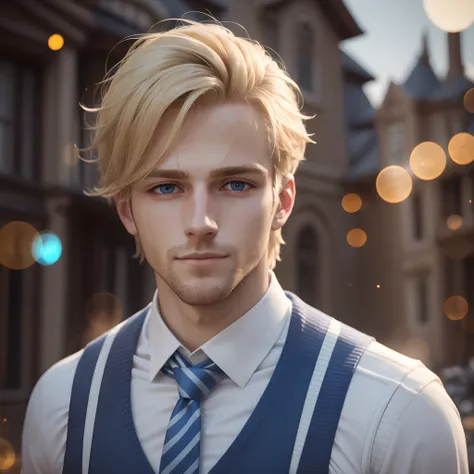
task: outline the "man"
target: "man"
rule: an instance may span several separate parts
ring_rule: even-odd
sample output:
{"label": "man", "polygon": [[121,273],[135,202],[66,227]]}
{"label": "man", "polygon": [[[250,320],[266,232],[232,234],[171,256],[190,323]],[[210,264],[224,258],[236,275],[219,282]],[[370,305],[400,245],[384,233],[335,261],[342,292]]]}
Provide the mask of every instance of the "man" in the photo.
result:
{"label": "man", "polygon": [[437,377],[421,363],[394,352],[311,307],[292,294],[283,291],[272,271],[279,256],[282,228],[291,213],[295,198],[295,171],[309,140],[297,102],[298,87],[258,44],[236,37],[220,25],[189,22],[168,32],[146,35],[134,45],[111,78],[98,111],[97,129],[92,147],[98,150],[101,183],[92,194],[115,199],[117,211],[127,231],[135,237],[139,253],[155,271],[157,290],[150,305],[80,351],[50,368],[37,383],[28,406],[23,439],[23,470],[24,474],[218,473],[467,474],[466,442],[458,414]]}

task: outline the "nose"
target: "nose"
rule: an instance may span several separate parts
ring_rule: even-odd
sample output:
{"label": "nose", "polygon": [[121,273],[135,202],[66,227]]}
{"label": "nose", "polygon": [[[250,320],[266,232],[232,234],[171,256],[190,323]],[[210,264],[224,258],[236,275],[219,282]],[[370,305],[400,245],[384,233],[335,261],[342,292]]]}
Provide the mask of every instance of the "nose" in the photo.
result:
{"label": "nose", "polygon": [[189,238],[199,239],[207,237],[212,237],[216,235],[218,231],[218,226],[216,220],[212,216],[213,212],[212,207],[212,201],[206,189],[203,187],[201,188],[196,188],[190,196],[187,212],[185,212],[185,223],[184,228],[186,236]]}

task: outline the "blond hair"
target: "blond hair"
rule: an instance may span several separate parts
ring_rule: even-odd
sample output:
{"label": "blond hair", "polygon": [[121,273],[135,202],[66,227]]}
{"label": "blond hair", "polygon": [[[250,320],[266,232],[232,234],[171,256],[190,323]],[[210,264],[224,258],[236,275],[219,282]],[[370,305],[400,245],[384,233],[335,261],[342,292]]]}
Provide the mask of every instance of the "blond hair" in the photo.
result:
{"label": "blond hair", "polygon": [[[300,112],[302,95],[297,85],[260,44],[247,38],[238,37],[219,23],[202,23],[189,20],[180,20],[183,24],[163,32],[140,35],[123,59],[105,77],[99,84],[103,86],[101,104],[96,108],[83,107],[84,111],[97,113],[92,143],[85,151],[97,151],[100,181],[88,195],[129,198],[131,185],[147,176],[164,158],[172,146],[191,107],[202,97],[211,93],[215,99],[222,101],[241,100],[257,107],[261,112],[269,133],[269,141],[273,150],[272,157],[276,178],[295,172],[298,165],[304,158],[306,144],[312,141],[305,128],[303,121],[310,118]],[[147,153],[160,121],[167,110],[176,106],[180,107],[172,130],[158,156]],[[280,257],[280,246],[284,243],[280,230],[271,231],[268,250],[270,268],[274,268]],[[139,240],[136,239],[138,256],[144,259]]]}

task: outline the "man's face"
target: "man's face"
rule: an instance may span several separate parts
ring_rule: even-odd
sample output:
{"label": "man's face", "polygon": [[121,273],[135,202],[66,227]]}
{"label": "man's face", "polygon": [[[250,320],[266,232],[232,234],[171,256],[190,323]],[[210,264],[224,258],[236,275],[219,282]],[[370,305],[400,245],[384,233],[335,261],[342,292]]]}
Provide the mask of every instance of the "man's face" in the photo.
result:
{"label": "man's face", "polygon": [[[207,305],[217,303],[225,299],[243,279],[257,268],[268,268],[267,249],[270,232],[283,224],[275,221],[275,205],[280,196],[274,196],[273,183],[273,169],[266,131],[260,114],[248,105],[239,103],[200,105],[190,113],[174,147],[149,177],[132,186],[130,207],[124,202],[117,202],[119,214],[128,231],[139,238],[145,257],[156,273],[158,288],[164,281],[183,302],[192,305]],[[169,114],[161,125],[152,150],[158,150],[171,127],[176,114]]]}

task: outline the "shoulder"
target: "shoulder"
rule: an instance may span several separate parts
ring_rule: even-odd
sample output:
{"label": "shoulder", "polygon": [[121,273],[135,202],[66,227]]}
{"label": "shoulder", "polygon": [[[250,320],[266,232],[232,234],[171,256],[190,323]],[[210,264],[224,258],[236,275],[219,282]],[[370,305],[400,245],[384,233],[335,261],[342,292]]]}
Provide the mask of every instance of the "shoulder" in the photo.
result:
{"label": "shoulder", "polygon": [[[401,396],[397,397],[398,401],[393,403],[393,407],[388,407],[387,414],[383,418],[374,448],[380,455],[374,462],[382,474],[394,472],[398,469],[402,472],[410,472],[422,474],[442,474],[446,473],[461,474],[468,474],[468,463],[466,438],[458,411],[439,380],[434,380],[403,403]],[[396,419],[397,423],[392,422],[389,417]]]}
{"label": "shoulder", "polygon": [[35,405],[40,402],[44,405],[50,405],[52,409],[59,409],[63,407],[68,408],[74,379],[78,365],[84,354],[93,354],[97,357],[104,343],[108,338],[111,343],[115,335],[124,327],[129,327],[135,322],[139,324],[138,328],[142,329],[143,318],[139,317],[146,314],[141,310],[113,327],[89,343],[81,350],[63,359],[56,363],[43,373],[37,382],[30,397],[30,404]]}
{"label": "shoulder", "polygon": [[97,349],[110,331],[91,342],[84,348],[54,364],[42,374],[34,386],[28,402],[22,434],[22,458],[23,472],[30,472],[38,474],[62,471],[66,444],[70,402],[76,372],[82,357],[93,347]]}
{"label": "shoulder", "polygon": [[36,384],[30,398],[30,404],[34,405],[40,402],[47,405],[56,410],[64,407],[68,408],[75,375],[80,361],[84,355],[86,359],[90,357],[92,363],[94,363],[105,341],[109,338],[111,342],[114,336],[125,326],[136,320],[139,314],[137,313],[121,322],[90,342],[81,350],[63,359],[56,363],[43,373]]}
{"label": "shoulder", "polygon": [[83,352],[82,350],[58,362],[48,369],[38,380],[31,394],[28,404],[23,429],[22,452],[22,463],[26,472],[60,472],[63,460],[67,431],[69,404],[74,377],[78,362]]}
{"label": "shoulder", "polygon": [[64,405],[68,405],[75,373],[80,359],[85,349],[79,351],[59,361],[44,372],[38,380],[34,388],[30,398],[30,403],[40,402],[44,406],[51,404],[52,408],[58,408]]}
{"label": "shoulder", "polygon": [[142,310],[112,328],[96,339],[92,341],[83,349],[59,361],[44,372],[37,382],[30,396],[27,408],[23,429],[22,452],[22,463],[24,467],[24,472],[47,473],[52,472],[61,472],[65,451],[70,402],[76,371],[84,355],[84,364],[90,369],[92,364],[94,368],[98,356],[105,341],[111,344],[116,334],[125,326],[142,328],[143,318],[139,318],[141,313],[144,317],[146,313]]}
{"label": "shoulder", "polygon": [[374,339],[368,346],[362,355],[359,363],[356,372],[358,378],[363,378],[366,383],[391,387],[398,387],[408,376],[418,386],[422,386],[434,380],[439,380],[438,376],[430,370],[419,360],[411,358],[384,345]]}
{"label": "shoulder", "polygon": [[[362,354],[355,370],[346,395],[335,438],[333,458],[337,465],[344,466],[343,472],[379,472],[369,469],[371,458],[374,452],[373,447],[381,420],[385,414],[395,392],[403,385],[409,375],[413,373],[422,386],[424,377],[427,382],[437,378],[421,362],[402,355],[373,340],[366,348]],[[408,392],[413,393],[418,389],[410,388]],[[354,471],[354,466],[359,466],[359,471]]]}
{"label": "shoulder", "polygon": [[360,359],[349,390],[344,409],[346,420],[355,420],[365,433],[365,438],[361,463],[365,468],[364,472],[396,472],[439,473],[443,472],[464,473],[455,467],[463,463],[463,451],[466,445],[461,422],[456,408],[444,388],[438,376],[424,365],[421,361],[408,357],[373,340]]}
{"label": "shoulder", "polygon": [[67,417],[74,379],[79,364],[82,357],[85,356],[85,362],[95,364],[95,361],[103,345],[106,340],[113,341],[113,337],[126,325],[129,327],[135,320],[139,323],[143,322],[137,319],[140,314],[140,311],[129,318],[121,322],[100,336],[88,343],[86,347],[56,363],[44,372],[38,380],[31,394],[28,405],[28,414],[32,420],[40,417],[51,420]]}

